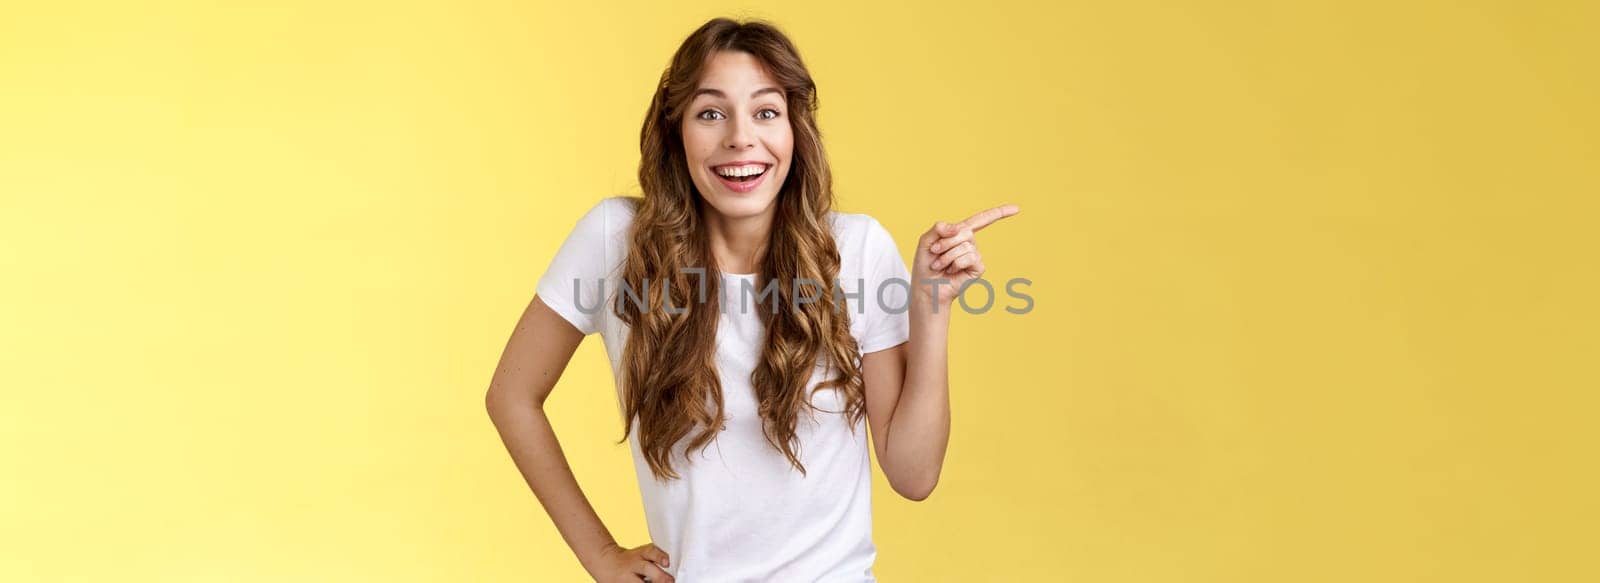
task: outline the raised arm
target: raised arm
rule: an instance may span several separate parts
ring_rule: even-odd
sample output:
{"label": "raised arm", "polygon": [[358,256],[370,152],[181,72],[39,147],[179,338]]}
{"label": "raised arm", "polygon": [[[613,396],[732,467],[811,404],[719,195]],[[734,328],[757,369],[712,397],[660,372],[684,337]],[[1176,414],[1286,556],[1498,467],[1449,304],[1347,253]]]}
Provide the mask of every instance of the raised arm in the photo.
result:
{"label": "raised arm", "polygon": [[641,581],[641,575],[658,582],[674,580],[661,568],[670,564],[665,553],[651,543],[629,550],[619,546],[579,487],[542,406],[585,335],[535,296],[523,313],[504,350],[485,398],[487,411],[520,473],[586,571],[598,581]]}
{"label": "raised arm", "polygon": [[906,498],[919,501],[929,496],[939,481],[952,429],[948,374],[948,337],[952,304],[962,285],[981,276],[985,269],[973,234],[1000,219],[1018,214],[1017,205],[1004,205],[985,210],[957,223],[937,222],[919,238],[911,272],[913,292],[909,304],[909,340],[898,346],[866,354],[862,360],[862,373],[866,388],[869,425],[879,463],[894,490]]}

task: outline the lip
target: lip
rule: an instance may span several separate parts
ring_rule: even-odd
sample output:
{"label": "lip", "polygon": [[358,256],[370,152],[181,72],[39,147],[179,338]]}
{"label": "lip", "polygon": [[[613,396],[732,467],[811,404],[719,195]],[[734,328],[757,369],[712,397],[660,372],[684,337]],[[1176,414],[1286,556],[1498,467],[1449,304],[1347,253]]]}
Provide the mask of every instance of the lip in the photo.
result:
{"label": "lip", "polygon": [[[772,171],[775,165],[764,162],[750,160],[752,161],[740,161],[712,166],[712,174],[729,190],[734,192],[745,193],[753,191],[761,185]],[[727,166],[745,165],[748,164],[763,164],[767,169],[755,179],[747,182],[741,182],[730,180],[716,173],[716,168]]]}

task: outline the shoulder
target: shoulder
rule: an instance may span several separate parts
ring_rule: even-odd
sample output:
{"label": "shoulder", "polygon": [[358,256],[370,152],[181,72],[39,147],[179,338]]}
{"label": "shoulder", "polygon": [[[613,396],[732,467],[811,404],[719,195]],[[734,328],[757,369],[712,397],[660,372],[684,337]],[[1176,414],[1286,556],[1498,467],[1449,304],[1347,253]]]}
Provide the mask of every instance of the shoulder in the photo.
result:
{"label": "shoulder", "polygon": [[600,214],[608,223],[626,225],[631,223],[641,199],[635,197],[618,195],[604,198],[594,204],[589,211],[592,214]]}
{"label": "shoulder", "polygon": [[626,196],[610,196],[597,201],[579,218],[574,226],[574,234],[592,238],[611,240],[619,236],[625,236],[632,222],[639,198]]}
{"label": "shoulder", "polygon": [[619,195],[604,198],[595,204],[595,208],[600,208],[614,216],[630,218],[634,215],[638,205],[643,200],[637,197]]}
{"label": "shoulder", "polygon": [[609,273],[623,257],[623,252],[627,246],[638,198],[625,196],[610,196],[595,202],[575,221],[552,262],[552,267],[564,273]]}
{"label": "shoulder", "polygon": [[836,244],[840,257],[840,277],[847,279],[862,277],[868,279],[894,274],[904,270],[904,264],[892,235],[875,217],[862,213],[831,212],[830,216]]}
{"label": "shoulder", "polygon": [[842,262],[848,264],[853,263],[858,266],[880,263],[890,257],[899,257],[898,248],[892,235],[883,224],[874,217],[864,213],[853,213],[830,211],[829,217],[832,225],[836,246],[841,256]]}
{"label": "shoulder", "polygon": [[851,213],[830,211],[829,216],[836,244],[842,254],[865,251],[888,244],[892,246],[893,238],[884,226],[873,216],[863,213]]}

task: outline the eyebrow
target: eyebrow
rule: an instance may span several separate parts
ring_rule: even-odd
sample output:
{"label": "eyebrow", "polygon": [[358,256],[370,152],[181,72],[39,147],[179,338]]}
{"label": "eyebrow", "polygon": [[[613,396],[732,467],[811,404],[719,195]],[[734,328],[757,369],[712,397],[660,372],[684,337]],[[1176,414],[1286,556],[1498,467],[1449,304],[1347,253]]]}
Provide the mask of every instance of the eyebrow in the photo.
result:
{"label": "eyebrow", "polygon": [[[710,95],[723,99],[727,98],[726,94],[720,90],[709,88],[699,88],[690,96],[692,100],[703,94]],[[752,93],[750,97],[753,99],[767,93],[777,93],[781,95],[781,89],[774,87],[767,87],[759,89]]]}

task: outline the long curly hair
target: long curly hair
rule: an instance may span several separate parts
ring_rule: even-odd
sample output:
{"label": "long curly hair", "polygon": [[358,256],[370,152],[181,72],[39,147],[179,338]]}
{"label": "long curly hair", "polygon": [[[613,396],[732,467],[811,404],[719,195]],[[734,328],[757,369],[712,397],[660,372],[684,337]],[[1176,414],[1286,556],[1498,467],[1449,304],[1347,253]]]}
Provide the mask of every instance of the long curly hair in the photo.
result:
{"label": "long curly hair", "polygon": [[[790,170],[777,197],[771,235],[757,273],[756,291],[775,283],[776,296],[766,296],[782,305],[758,310],[765,323],[766,341],[751,379],[767,441],[803,474],[796,428],[800,410],[816,411],[806,387],[820,366],[832,374],[813,390],[838,389],[852,432],[866,411],[858,345],[850,333],[847,311],[833,289],[841,261],[828,218],[833,203],[832,178],[816,121],[817,89],[794,44],[776,26],[757,20],[741,22],[719,17],[704,24],[681,44],[661,78],[641,129],[639,180],[644,196],[636,204],[630,244],[619,284],[638,291],[649,290],[647,301],[618,293],[613,310],[631,328],[622,358],[625,441],[638,419],[640,449],[657,479],[678,479],[671,456],[676,443],[698,429],[684,452],[707,448],[725,425],[722,387],[714,362],[721,277],[711,253],[702,212],[706,204],[692,181],[680,127],[690,97],[709,59],[720,50],[751,54],[782,87],[795,144]],[[801,290],[816,302],[786,301]],[[704,268],[704,278],[680,268]]]}

